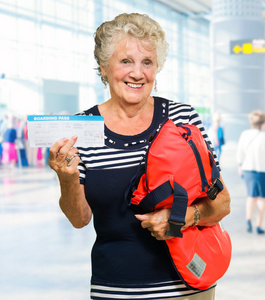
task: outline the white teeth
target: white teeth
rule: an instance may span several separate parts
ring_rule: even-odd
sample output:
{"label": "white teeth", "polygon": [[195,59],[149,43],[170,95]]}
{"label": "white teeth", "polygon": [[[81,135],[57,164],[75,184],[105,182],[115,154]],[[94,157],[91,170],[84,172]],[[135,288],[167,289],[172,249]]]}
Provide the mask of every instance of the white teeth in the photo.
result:
{"label": "white teeth", "polygon": [[127,83],[127,85],[133,88],[139,88],[144,84],[137,84]]}

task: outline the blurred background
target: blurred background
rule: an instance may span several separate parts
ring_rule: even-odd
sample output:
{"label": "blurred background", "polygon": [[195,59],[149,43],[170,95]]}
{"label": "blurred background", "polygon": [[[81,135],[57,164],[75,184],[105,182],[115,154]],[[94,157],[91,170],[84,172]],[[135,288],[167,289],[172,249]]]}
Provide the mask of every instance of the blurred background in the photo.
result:
{"label": "blurred background", "polygon": [[[58,208],[59,189],[57,179],[47,165],[48,149],[28,147],[26,117],[30,114],[73,114],[105,101],[109,96],[95,70],[96,64],[93,53],[94,45],[93,35],[97,27],[104,21],[112,19],[118,14],[125,12],[146,13],[160,23],[166,33],[169,44],[168,58],[164,67],[157,77],[157,91],[152,93],[175,101],[188,103],[197,109],[209,134],[217,117],[224,130],[225,142],[221,159],[222,170],[231,192],[234,209],[226,221],[236,246],[230,272],[220,285],[217,299],[254,299],[254,290],[257,297],[265,292],[260,280],[265,278],[265,273],[260,267],[261,262],[265,263],[265,241],[263,237],[246,236],[244,225],[245,186],[236,173],[235,151],[240,133],[249,127],[248,114],[255,109],[265,110],[264,87],[264,56],[265,50],[264,29],[265,1],[258,0],[32,0],[0,0],[0,145],[6,129],[12,127],[18,156],[15,160],[6,164],[2,161],[2,147],[0,146],[0,300],[73,299],[80,300],[89,299],[90,251],[95,237],[92,225],[80,230],[73,229]],[[249,260],[247,270],[240,268],[240,263]],[[244,271],[247,275],[242,279],[239,273]],[[256,265],[249,263],[258,260]]]}

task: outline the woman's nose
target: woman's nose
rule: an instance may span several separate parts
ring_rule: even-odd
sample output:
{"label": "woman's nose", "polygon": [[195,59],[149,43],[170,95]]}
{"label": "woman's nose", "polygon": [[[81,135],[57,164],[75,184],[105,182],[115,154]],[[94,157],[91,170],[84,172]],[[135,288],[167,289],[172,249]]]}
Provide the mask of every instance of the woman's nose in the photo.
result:
{"label": "woman's nose", "polygon": [[130,73],[130,76],[134,78],[139,80],[139,79],[143,78],[143,70],[141,64],[134,64]]}

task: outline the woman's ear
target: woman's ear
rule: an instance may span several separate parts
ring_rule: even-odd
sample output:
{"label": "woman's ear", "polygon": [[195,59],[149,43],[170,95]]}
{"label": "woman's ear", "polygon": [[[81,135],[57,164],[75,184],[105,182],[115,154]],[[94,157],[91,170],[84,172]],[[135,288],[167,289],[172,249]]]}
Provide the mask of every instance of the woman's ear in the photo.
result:
{"label": "woman's ear", "polygon": [[106,71],[105,66],[104,68],[101,64],[100,66],[101,72],[101,79],[105,87],[106,88],[107,88],[108,82],[108,78],[106,74]]}
{"label": "woman's ear", "polygon": [[104,66],[100,64],[101,73],[101,77],[105,77],[106,75],[106,70]]}

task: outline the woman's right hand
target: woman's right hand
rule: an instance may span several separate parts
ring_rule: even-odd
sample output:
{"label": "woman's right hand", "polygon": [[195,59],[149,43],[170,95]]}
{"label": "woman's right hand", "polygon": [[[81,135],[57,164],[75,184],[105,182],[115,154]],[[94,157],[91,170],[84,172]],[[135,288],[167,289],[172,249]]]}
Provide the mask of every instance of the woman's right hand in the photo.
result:
{"label": "woman's right hand", "polygon": [[[77,156],[73,156],[78,153],[77,148],[73,147],[77,140],[77,136],[74,136],[69,139],[64,138],[59,140],[53,145],[51,147],[49,153],[49,166],[57,173],[60,183],[61,192],[61,196],[59,202],[61,209],[75,228],[81,228],[87,225],[90,221],[92,217],[92,212],[85,197],[84,185],[81,185],[79,181],[79,175],[78,164],[81,159]],[[65,158],[73,158],[70,164]]]}
{"label": "woman's right hand", "polygon": [[[71,180],[74,178],[71,176],[75,175],[79,178],[79,171],[77,168],[80,160],[79,156],[73,156],[78,153],[78,148],[73,147],[77,140],[77,136],[74,136],[69,139],[65,138],[60,139],[52,145],[49,151],[49,160],[48,164],[57,174],[60,180],[66,181]],[[73,158],[70,165],[65,158]]]}

